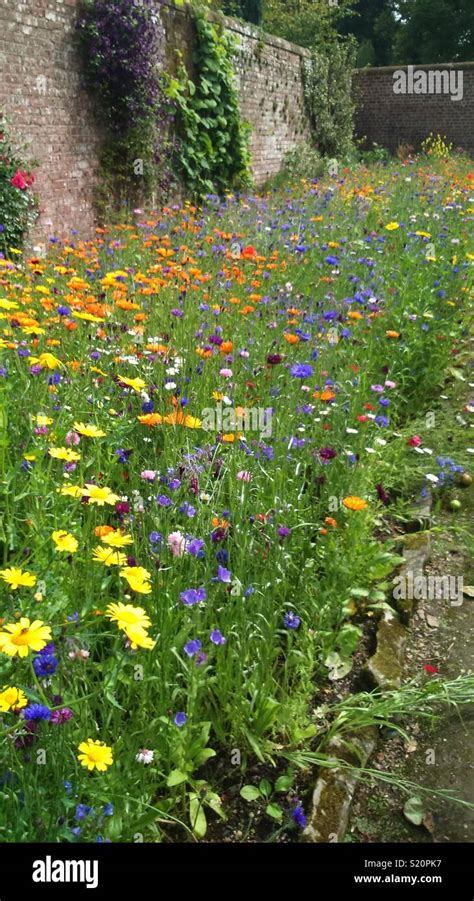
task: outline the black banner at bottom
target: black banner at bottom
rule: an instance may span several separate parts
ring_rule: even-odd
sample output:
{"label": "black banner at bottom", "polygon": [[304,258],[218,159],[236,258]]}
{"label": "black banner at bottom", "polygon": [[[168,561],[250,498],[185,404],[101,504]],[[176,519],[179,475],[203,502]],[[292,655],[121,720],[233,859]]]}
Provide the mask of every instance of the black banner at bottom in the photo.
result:
{"label": "black banner at bottom", "polygon": [[162,873],[174,874],[177,887],[187,885],[187,879],[201,873],[287,872],[295,876],[303,872],[321,876],[331,876],[334,889],[351,889],[356,894],[373,890],[397,895],[397,889],[403,890],[407,897],[417,897],[421,894],[434,896],[444,890],[455,889],[457,899],[474,899],[474,856],[472,846],[467,844],[256,844],[93,844],[1,845],[0,901],[17,901],[28,891],[28,899],[77,897],[108,898],[118,889],[122,892],[129,890],[155,894],[160,891],[158,879]]}

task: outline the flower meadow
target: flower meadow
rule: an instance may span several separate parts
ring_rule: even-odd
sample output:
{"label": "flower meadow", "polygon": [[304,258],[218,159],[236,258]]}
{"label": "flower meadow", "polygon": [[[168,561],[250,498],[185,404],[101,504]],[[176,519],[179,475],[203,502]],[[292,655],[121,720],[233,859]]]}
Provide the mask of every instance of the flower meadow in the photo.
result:
{"label": "flower meadow", "polygon": [[[466,159],[453,157],[344,170],[340,177],[303,182],[257,196],[208,197],[202,209],[186,203],[153,215],[136,210],[132,223],[97,229],[93,241],[51,239],[47,259],[5,249],[0,261],[0,491],[0,837],[2,841],[158,841],[203,839],[207,825],[229,816],[220,782],[224,771],[242,786],[248,765],[284,763],[285,752],[311,746],[316,730],[312,701],[329,681],[347,673],[367,619],[386,607],[390,576],[399,560],[392,545],[375,539],[375,528],[414,472],[423,494],[437,478],[425,436],[413,435],[410,421],[431,407],[462,340],[473,289],[474,178]],[[269,815],[291,820],[296,832],[306,822],[301,802],[291,795]],[[288,791],[290,771],[279,784]]]}

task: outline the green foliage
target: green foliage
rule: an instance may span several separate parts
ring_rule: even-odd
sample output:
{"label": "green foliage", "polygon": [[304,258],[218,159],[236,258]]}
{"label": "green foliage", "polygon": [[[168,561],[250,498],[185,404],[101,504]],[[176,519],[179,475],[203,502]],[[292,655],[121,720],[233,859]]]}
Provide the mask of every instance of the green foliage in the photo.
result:
{"label": "green foliage", "polygon": [[211,4],[212,8],[218,9],[224,14],[237,17],[254,24],[260,24],[263,12],[263,0],[215,0]]}
{"label": "green foliage", "polygon": [[421,63],[431,64],[443,62],[472,60],[474,56],[474,5],[471,0],[396,0],[395,9],[403,21],[395,36],[393,54],[395,63]]}
{"label": "green foliage", "polygon": [[352,90],[352,72],[355,62],[356,42],[350,38],[346,40],[332,40],[324,47],[315,47],[312,52],[311,60],[306,63],[304,71],[304,85],[305,99],[314,139],[318,149],[323,155],[343,157],[351,152],[353,145],[355,106]]}
{"label": "green foliage", "polygon": [[268,32],[304,47],[312,47],[316,45],[323,45],[331,38],[335,37],[335,28],[339,20],[349,14],[353,0],[342,0],[338,3],[333,4],[325,0],[266,0],[264,8],[263,27]]}
{"label": "green foliage", "polygon": [[16,150],[13,146],[7,131],[5,122],[0,122],[0,249],[7,257],[11,248],[17,249],[21,247],[26,234],[38,215],[37,200],[31,190],[35,178],[27,171],[30,164],[25,163],[22,150]]}
{"label": "green foliage", "polygon": [[195,198],[200,198],[209,193],[222,193],[227,189],[249,183],[248,129],[241,120],[232,59],[233,41],[220,27],[211,23],[202,11],[194,11],[197,39],[196,48],[193,55],[197,76],[195,81],[190,79],[182,62],[177,77],[169,80],[167,92],[178,108],[178,125],[181,141],[179,158],[186,187]]}

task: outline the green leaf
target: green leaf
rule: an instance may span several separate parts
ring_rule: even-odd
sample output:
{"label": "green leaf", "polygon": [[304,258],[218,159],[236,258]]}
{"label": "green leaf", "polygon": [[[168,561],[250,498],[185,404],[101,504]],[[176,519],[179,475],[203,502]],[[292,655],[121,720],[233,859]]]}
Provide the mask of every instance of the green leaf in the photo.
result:
{"label": "green leaf", "polygon": [[253,801],[261,797],[260,790],[256,786],[250,785],[244,785],[240,791],[240,796],[245,800],[249,802]]}
{"label": "green leaf", "polygon": [[266,814],[276,820],[281,821],[283,814],[283,810],[278,804],[272,803],[267,805],[266,810]]}
{"label": "green leaf", "polygon": [[188,775],[177,769],[173,769],[170,773],[167,778],[166,783],[167,787],[172,787],[183,783],[187,781]]}
{"label": "green leaf", "polygon": [[266,779],[262,779],[259,784],[259,791],[264,797],[269,798],[272,791],[272,787],[270,782]]}
{"label": "green leaf", "polygon": [[190,801],[190,822],[193,833],[199,838],[203,838],[207,831],[207,822],[201,798],[196,793],[192,793],[189,795]]}
{"label": "green leaf", "polygon": [[425,814],[423,803],[422,799],[416,796],[413,796],[407,800],[404,806],[403,811],[406,818],[415,825],[421,825]]}
{"label": "green leaf", "polygon": [[275,792],[287,792],[291,788],[293,780],[291,776],[287,775],[284,775],[279,777],[276,781],[274,786]]}
{"label": "green leaf", "polygon": [[209,759],[216,756],[215,750],[208,748],[204,748],[195,755],[194,760],[195,765],[199,766],[205,763]]}

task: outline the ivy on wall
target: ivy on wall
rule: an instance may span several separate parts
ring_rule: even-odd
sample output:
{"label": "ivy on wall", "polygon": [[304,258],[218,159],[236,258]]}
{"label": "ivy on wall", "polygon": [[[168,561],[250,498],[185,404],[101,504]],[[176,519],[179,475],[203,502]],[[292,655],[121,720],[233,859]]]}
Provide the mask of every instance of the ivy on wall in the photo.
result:
{"label": "ivy on wall", "polygon": [[248,149],[249,128],[241,120],[238,101],[238,93],[232,59],[235,41],[220,26],[209,21],[204,10],[194,9],[193,14],[196,33],[196,44],[193,56],[196,73],[195,80],[191,80],[181,59],[177,77],[169,79],[167,93],[176,105],[180,146],[179,159],[186,188],[196,199],[211,193],[221,194],[227,189],[241,187],[250,183],[250,157]]}

